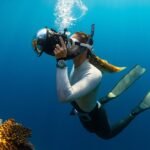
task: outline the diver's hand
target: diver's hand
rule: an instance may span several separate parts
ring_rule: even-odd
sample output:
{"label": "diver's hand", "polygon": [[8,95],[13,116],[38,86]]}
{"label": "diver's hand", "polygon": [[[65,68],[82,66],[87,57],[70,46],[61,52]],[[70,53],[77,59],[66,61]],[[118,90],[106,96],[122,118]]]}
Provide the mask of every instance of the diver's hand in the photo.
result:
{"label": "diver's hand", "polygon": [[54,52],[56,59],[65,58],[67,57],[67,48],[65,43],[62,37],[59,37],[60,41],[60,42],[62,46],[61,46],[58,44],[56,44],[56,49],[55,47]]}

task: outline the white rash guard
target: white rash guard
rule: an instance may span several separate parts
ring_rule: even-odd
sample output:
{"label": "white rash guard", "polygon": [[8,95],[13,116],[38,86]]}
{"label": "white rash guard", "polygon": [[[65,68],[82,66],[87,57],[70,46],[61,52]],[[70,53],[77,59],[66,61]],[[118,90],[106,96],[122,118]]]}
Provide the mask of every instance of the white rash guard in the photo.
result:
{"label": "white rash guard", "polygon": [[64,69],[57,68],[56,78],[57,82],[57,88],[58,96],[61,102],[67,102],[76,101],[76,102],[83,111],[90,112],[96,105],[97,100],[96,96],[98,91],[98,89],[102,76],[102,74],[100,70],[99,70],[94,66],[87,61],[89,60],[85,60],[79,67],[75,68],[73,67],[70,76],[70,80],[68,77],[68,72],[67,67],[63,68]]}

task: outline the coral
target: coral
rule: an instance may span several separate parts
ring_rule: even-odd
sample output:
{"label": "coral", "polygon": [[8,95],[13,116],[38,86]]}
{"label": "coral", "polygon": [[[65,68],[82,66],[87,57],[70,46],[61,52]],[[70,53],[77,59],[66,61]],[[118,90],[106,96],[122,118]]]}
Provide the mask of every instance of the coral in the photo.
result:
{"label": "coral", "polygon": [[8,120],[4,122],[4,123],[0,125],[0,150],[20,150],[17,148],[21,146],[19,145],[26,145],[28,143],[27,138],[31,136],[31,134],[32,134],[30,129],[24,127],[22,124],[16,123],[14,119],[8,119]]}

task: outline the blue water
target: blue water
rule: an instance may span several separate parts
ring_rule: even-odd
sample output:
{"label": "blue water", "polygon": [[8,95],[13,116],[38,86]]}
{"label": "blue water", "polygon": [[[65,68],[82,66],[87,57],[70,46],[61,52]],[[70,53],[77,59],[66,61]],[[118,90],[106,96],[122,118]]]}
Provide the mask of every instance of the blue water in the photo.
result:
{"label": "blue water", "polygon": [[[87,132],[81,125],[77,117],[70,117],[69,113],[72,106],[59,103],[56,93],[55,78],[55,59],[49,56],[45,55],[39,58],[35,54],[31,46],[31,41],[37,30],[46,26],[57,28],[54,23],[55,19],[53,14],[56,1],[52,0],[23,0],[25,1],[16,0],[10,1],[6,0],[1,2],[0,9],[0,118],[6,119],[13,118],[17,121],[32,129],[33,133],[31,140],[37,150],[100,150],[134,150],[149,150],[150,128],[150,111],[145,112],[139,116],[120,134],[116,137],[108,141],[103,140]],[[100,96],[104,96],[126,72],[136,64],[146,67],[147,71],[143,77],[115,101],[108,104],[106,108],[112,124],[127,115],[130,111],[144,96],[150,88],[149,75],[150,77],[150,63],[149,59],[150,53],[150,2],[147,0],[88,0],[83,0],[85,4],[89,9],[86,15],[81,19],[77,21],[75,25],[70,30],[71,32],[78,31],[90,32],[90,24],[96,23],[96,30],[94,38],[95,44],[94,46],[96,54],[114,64],[129,67],[123,72],[116,74],[104,76],[101,87]],[[67,62],[71,67],[71,61]]]}

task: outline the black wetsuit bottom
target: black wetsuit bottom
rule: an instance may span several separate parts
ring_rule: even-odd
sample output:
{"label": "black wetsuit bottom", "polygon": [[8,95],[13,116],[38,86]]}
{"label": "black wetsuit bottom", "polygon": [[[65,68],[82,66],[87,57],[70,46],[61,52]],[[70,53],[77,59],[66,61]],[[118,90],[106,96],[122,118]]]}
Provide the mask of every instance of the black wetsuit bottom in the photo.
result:
{"label": "black wetsuit bottom", "polygon": [[81,117],[79,115],[80,120],[82,124],[89,132],[93,132],[94,133],[100,137],[104,139],[108,139],[112,138],[122,131],[125,127],[127,127],[130,122],[135,118],[135,116],[130,114],[124,119],[115,124],[116,125],[111,126],[109,123],[107,115],[105,110],[103,106],[103,104],[100,108],[96,107],[91,113],[88,114],[91,116],[91,120],[89,121],[85,120]]}

